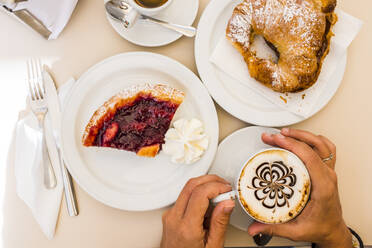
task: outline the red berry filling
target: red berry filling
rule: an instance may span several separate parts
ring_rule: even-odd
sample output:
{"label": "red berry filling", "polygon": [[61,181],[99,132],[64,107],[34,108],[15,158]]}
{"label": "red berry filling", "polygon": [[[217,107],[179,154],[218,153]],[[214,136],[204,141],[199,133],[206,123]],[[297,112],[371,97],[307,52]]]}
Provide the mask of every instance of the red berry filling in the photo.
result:
{"label": "red berry filling", "polygon": [[93,145],[98,146],[110,147],[129,151],[138,152],[143,147],[164,143],[165,134],[169,128],[171,121],[178,106],[169,102],[163,101],[158,101],[150,97],[139,97],[132,104],[121,108],[116,111],[115,115],[105,121],[103,127],[99,132]]}

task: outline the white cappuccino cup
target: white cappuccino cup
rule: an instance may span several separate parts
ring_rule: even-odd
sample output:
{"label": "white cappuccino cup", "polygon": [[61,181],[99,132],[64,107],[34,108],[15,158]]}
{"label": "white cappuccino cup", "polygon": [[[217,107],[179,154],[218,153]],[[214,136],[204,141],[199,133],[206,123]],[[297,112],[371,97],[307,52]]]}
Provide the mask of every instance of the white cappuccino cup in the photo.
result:
{"label": "white cappuccino cup", "polygon": [[251,218],[258,222],[270,224],[284,223],[293,219],[298,216],[306,205],[310,195],[311,186],[311,182],[309,174],[305,165],[296,155],[289,151],[278,148],[269,148],[258,152],[252,155],[242,167],[236,178],[232,191],[220,195],[212,200],[212,203],[216,203],[230,199],[237,199],[244,210]]}
{"label": "white cappuccino cup", "polygon": [[138,2],[138,0],[128,0],[129,4],[137,11],[141,14],[148,16],[153,16],[158,14],[165,10],[171,4],[172,0],[168,0],[166,1],[161,5],[157,7],[146,7]]}

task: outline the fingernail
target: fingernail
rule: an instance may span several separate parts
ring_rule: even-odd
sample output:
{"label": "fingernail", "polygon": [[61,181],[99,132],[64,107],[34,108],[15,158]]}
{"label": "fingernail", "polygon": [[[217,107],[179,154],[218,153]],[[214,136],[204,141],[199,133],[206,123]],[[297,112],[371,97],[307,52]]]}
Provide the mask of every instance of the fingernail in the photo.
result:
{"label": "fingernail", "polygon": [[233,211],[234,207],[235,206],[227,206],[225,207],[224,208],[224,213],[229,214]]}
{"label": "fingernail", "polygon": [[250,232],[248,229],[248,234],[253,237],[254,236],[258,235],[257,234],[257,232]]}
{"label": "fingernail", "polygon": [[253,236],[257,235],[257,232],[256,231],[252,231],[250,227],[250,225],[247,230],[248,234],[253,237]]}
{"label": "fingernail", "polygon": [[228,200],[224,202],[224,213],[227,213],[228,214],[232,212],[235,206],[235,201],[233,200]]}
{"label": "fingernail", "polygon": [[276,135],[279,139],[284,139],[285,137],[281,134],[280,133]]}
{"label": "fingernail", "polygon": [[282,134],[288,135],[289,133],[289,128],[283,128],[281,131]]}

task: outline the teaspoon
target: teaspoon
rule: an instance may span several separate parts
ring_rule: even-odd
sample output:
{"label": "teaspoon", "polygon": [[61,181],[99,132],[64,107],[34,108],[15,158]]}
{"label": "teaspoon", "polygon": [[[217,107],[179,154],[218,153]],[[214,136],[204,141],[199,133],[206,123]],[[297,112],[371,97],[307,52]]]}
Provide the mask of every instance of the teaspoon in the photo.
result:
{"label": "teaspoon", "polygon": [[[105,7],[108,14],[114,19],[124,23],[124,27],[129,27],[132,22],[126,19],[130,16],[133,22],[134,21],[137,19],[129,15],[137,11],[133,9],[128,3],[124,1],[112,0],[105,3]],[[188,37],[194,37],[196,34],[196,29],[191,26],[185,26],[171,23],[164,21],[148,16],[142,14],[138,14],[140,18],[150,22],[158,24],[162,26],[180,33]]]}

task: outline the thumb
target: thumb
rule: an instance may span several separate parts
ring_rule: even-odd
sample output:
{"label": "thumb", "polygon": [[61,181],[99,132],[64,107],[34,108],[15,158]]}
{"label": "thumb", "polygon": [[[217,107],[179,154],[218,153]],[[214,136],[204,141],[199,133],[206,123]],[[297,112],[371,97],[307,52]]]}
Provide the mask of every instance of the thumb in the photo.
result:
{"label": "thumb", "polygon": [[294,234],[297,232],[291,228],[291,226],[289,223],[285,224],[265,224],[257,222],[254,222],[253,224],[248,227],[248,233],[250,236],[254,236],[260,234],[264,234],[272,236],[278,236],[288,238],[288,235]]}
{"label": "thumb", "polygon": [[254,236],[260,234],[266,234],[271,236],[274,235],[273,230],[273,226],[268,224],[258,223],[260,222],[254,222],[253,224],[248,227],[248,233],[250,236]]}
{"label": "thumb", "polygon": [[207,242],[207,247],[222,247],[224,246],[225,236],[228,224],[229,224],[230,216],[235,206],[235,201],[231,200],[227,200],[227,201],[220,202],[214,209],[212,213],[209,232]]}

